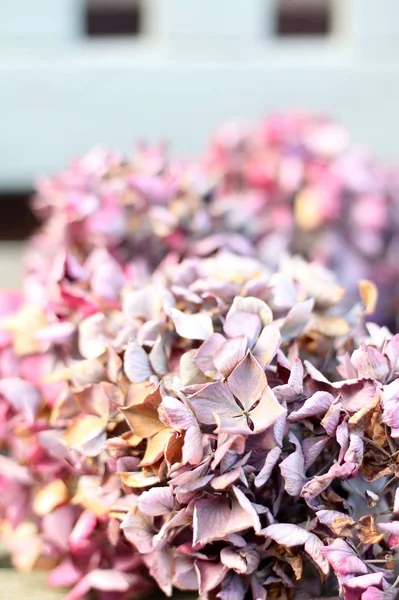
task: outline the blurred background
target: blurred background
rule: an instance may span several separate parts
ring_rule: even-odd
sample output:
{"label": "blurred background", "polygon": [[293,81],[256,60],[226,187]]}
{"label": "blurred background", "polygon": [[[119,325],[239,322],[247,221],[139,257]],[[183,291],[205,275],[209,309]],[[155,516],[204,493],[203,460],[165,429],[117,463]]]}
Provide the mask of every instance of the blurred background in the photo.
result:
{"label": "blurred background", "polygon": [[399,158],[399,138],[397,131],[399,96],[399,0],[200,0],[0,0],[0,288],[19,286],[22,243],[36,225],[28,206],[36,177],[62,169],[75,157],[100,144],[129,152],[137,141],[167,141],[174,153],[189,156],[201,153],[212,131],[222,122],[240,118],[254,120],[272,111],[298,108],[324,113],[341,120],[355,140],[371,148],[377,156],[392,162]]}

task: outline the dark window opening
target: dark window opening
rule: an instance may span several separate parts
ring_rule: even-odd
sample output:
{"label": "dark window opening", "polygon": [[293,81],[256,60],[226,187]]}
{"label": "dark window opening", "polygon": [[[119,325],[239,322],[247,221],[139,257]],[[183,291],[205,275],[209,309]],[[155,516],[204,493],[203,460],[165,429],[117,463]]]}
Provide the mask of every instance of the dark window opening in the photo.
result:
{"label": "dark window opening", "polygon": [[276,31],[278,36],[326,36],[331,33],[332,25],[332,6],[330,0],[277,0],[277,14]]}
{"label": "dark window opening", "polygon": [[86,34],[91,37],[116,36],[138,36],[141,32],[141,15],[140,4],[138,0],[86,0],[86,20],[85,24]]}
{"label": "dark window opening", "polygon": [[0,241],[20,240],[24,240],[30,236],[36,229],[38,223],[30,208],[30,203],[32,195],[32,191],[10,191],[2,190],[0,193]]}

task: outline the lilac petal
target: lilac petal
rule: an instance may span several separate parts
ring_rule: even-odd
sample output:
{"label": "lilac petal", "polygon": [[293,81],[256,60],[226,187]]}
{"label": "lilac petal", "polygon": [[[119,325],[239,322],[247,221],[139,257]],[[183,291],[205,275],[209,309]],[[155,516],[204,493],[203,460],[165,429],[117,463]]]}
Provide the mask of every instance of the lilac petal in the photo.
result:
{"label": "lilac petal", "polygon": [[239,434],[246,435],[251,435],[252,432],[248,424],[247,417],[241,412],[235,416],[220,416],[216,411],[214,414],[217,427],[215,431],[218,433],[223,433],[235,435]]}
{"label": "lilac petal", "polygon": [[196,413],[199,422],[208,425],[215,424],[215,411],[220,418],[241,417],[242,413],[227,385],[219,382],[207,384],[201,390],[197,392],[190,398]]}
{"label": "lilac petal", "polygon": [[255,487],[260,487],[266,483],[270,477],[273,469],[280,457],[282,452],[281,448],[277,446],[272,449],[268,453],[264,464],[262,468],[255,478]]}
{"label": "lilac petal", "polygon": [[232,486],[233,492],[238,502],[241,507],[252,519],[252,526],[257,533],[260,529],[260,523],[259,518],[255,509],[251,502],[239,488],[235,486]]}
{"label": "lilac petal", "polygon": [[150,203],[155,204],[165,204],[172,198],[175,193],[175,183],[171,180],[164,180],[153,175],[149,175],[145,173],[134,173],[136,174],[129,175],[128,182],[131,188],[149,200]]}
{"label": "lilac petal", "polygon": [[161,336],[158,336],[148,356],[152,369],[159,375],[165,375],[168,371],[168,363],[164,345],[163,341]]}
{"label": "lilac petal", "polygon": [[104,332],[106,327],[106,318],[104,314],[98,312],[82,320],[79,325],[78,330],[78,341],[79,351],[82,357],[86,359],[95,359],[101,356],[106,350],[106,345],[104,336]]}
{"label": "lilac petal", "polygon": [[338,458],[339,462],[341,462],[349,446],[349,429],[347,421],[342,421],[338,426],[336,432],[336,439],[338,443],[341,447],[340,453]]}
{"label": "lilac petal", "polygon": [[214,333],[206,340],[203,343],[197,351],[195,355],[195,362],[198,368],[208,377],[216,379],[217,377],[217,366],[214,361],[214,358],[220,348],[225,344],[226,340],[220,333]]}
{"label": "lilac petal", "polygon": [[399,334],[396,334],[387,344],[383,353],[388,357],[392,374],[393,374],[398,364],[399,360]]}
{"label": "lilac petal", "polygon": [[180,504],[184,504],[188,503],[197,496],[198,491],[203,489],[207,487],[210,482],[213,478],[213,474],[209,474],[195,479],[196,480],[191,481],[176,488],[176,498]]}
{"label": "lilac petal", "polygon": [[138,499],[137,506],[142,513],[151,516],[157,516],[169,514],[174,510],[174,500],[173,493],[170,487],[155,487],[151,489],[143,492]]}
{"label": "lilac petal", "polygon": [[213,334],[213,326],[211,317],[207,313],[186,314],[177,309],[173,308],[171,310],[171,316],[177,332],[183,338],[199,340],[205,340]]}
{"label": "lilac petal", "polygon": [[318,391],[305,401],[301,408],[291,413],[288,417],[289,422],[294,422],[311,417],[320,416],[324,415],[334,401],[334,397],[328,392]]}
{"label": "lilac petal", "polygon": [[316,497],[328,487],[335,478],[346,479],[352,475],[354,467],[353,463],[345,463],[341,465],[334,463],[327,473],[315,477],[304,485],[301,494],[302,497],[308,502]]}
{"label": "lilac petal", "polygon": [[288,383],[295,391],[298,394],[302,393],[303,387],[303,383],[304,371],[302,363],[299,358],[295,358],[292,364],[289,378]]}
{"label": "lilac petal", "polygon": [[313,380],[318,381],[318,382],[323,383],[330,384],[330,383],[322,373],[313,365],[309,361],[305,360],[304,363],[306,367],[307,372]]}
{"label": "lilac petal", "polygon": [[353,433],[350,435],[350,439],[349,446],[345,454],[344,458],[345,462],[352,462],[360,466],[363,462],[364,448],[364,444],[361,436],[357,434]]}
{"label": "lilac petal", "polygon": [[292,453],[280,463],[280,470],[285,482],[285,489],[289,495],[296,496],[300,494],[304,485],[307,480],[305,473],[305,462],[301,446],[294,434],[290,433],[289,438],[290,442],[296,446],[295,452]]}
{"label": "lilac petal", "polygon": [[264,327],[252,351],[253,355],[263,368],[270,364],[276,354],[281,342],[281,336],[280,331],[275,324],[271,324]]}
{"label": "lilac petal", "polygon": [[392,521],[394,522],[382,523],[378,523],[378,526],[381,531],[390,533],[391,534],[397,536],[399,536],[399,521]]}
{"label": "lilac petal", "polygon": [[207,381],[207,379],[203,372],[200,370],[195,361],[196,354],[197,350],[193,349],[186,352],[181,356],[180,361],[180,378],[183,385],[186,386],[198,384],[203,383]]}
{"label": "lilac petal", "polygon": [[305,552],[311,557],[314,562],[326,576],[329,572],[329,564],[323,555],[322,551],[324,547],[323,542],[315,535],[309,532],[309,537],[305,543],[304,548]]}
{"label": "lilac petal", "polygon": [[158,301],[158,296],[155,290],[150,285],[142,289],[129,292],[125,294],[123,301],[123,310],[127,318],[137,318],[145,320],[147,322],[154,318],[159,310]]}
{"label": "lilac petal", "polygon": [[120,292],[125,282],[123,271],[118,262],[115,260],[107,253],[103,258],[102,262],[96,265],[93,269],[93,273],[90,280],[91,288],[95,296],[110,300],[118,301],[119,299]]}
{"label": "lilac petal", "polygon": [[341,576],[344,575],[351,575],[359,573],[367,573],[367,567],[355,553],[353,549],[342,539],[335,539],[330,545],[323,547],[321,551],[323,555],[331,565],[337,575]]}
{"label": "lilac petal", "polygon": [[237,574],[229,574],[222,584],[222,590],[215,596],[221,600],[244,600],[246,592],[246,588],[242,577]]}
{"label": "lilac petal", "polygon": [[333,384],[334,388],[339,390],[343,406],[349,413],[354,413],[371,403],[376,397],[377,390],[374,382],[361,380],[350,381],[344,382],[337,382]]}
{"label": "lilac petal", "polygon": [[224,332],[229,338],[233,338],[244,335],[247,337],[250,346],[252,346],[258,337],[261,330],[261,320],[258,314],[241,311],[237,311],[228,316],[227,317],[224,326]]}
{"label": "lilac petal", "polygon": [[212,479],[211,483],[211,487],[216,490],[221,490],[225,489],[231,485],[231,484],[236,482],[240,477],[242,469],[241,467],[236,467],[227,472]]}
{"label": "lilac petal", "polygon": [[144,349],[135,341],[130,341],[127,347],[124,356],[124,370],[129,380],[134,383],[139,383],[147,381],[152,376],[152,369],[151,369],[148,356]]}
{"label": "lilac petal", "polygon": [[189,590],[194,591],[198,590],[199,585],[197,572],[194,565],[194,561],[190,557],[180,556],[174,556],[174,563],[173,586],[185,591]]}
{"label": "lilac petal", "polygon": [[198,575],[199,585],[199,593],[203,595],[217,587],[223,580],[227,572],[227,567],[220,563],[215,563],[210,561],[200,560],[196,560],[195,567]]}
{"label": "lilac petal", "polygon": [[328,436],[321,436],[313,438],[310,437],[305,439],[302,443],[302,449],[304,457],[305,465],[305,472],[309,469],[311,465],[315,462],[321,453],[326,447],[329,443],[330,439]]}
{"label": "lilac petal", "polygon": [[388,385],[384,386],[382,393],[382,403],[383,409],[382,422],[384,423],[393,429],[399,428],[399,404],[398,400],[399,396],[399,379],[397,379]]}
{"label": "lilac petal", "polygon": [[24,413],[30,422],[33,422],[40,407],[41,401],[41,397],[38,389],[28,382],[22,379],[12,377],[8,378],[4,378],[0,380],[0,396],[3,396],[8,403],[12,406],[15,411]]}
{"label": "lilac petal", "polygon": [[35,339],[43,341],[48,341],[52,343],[59,344],[63,344],[71,339],[77,327],[72,322],[66,321],[59,321],[51,324],[37,332],[34,336]]}
{"label": "lilac petal", "polygon": [[121,524],[121,528],[124,532],[125,536],[138,550],[140,552],[145,554],[152,551],[153,547],[153,539],[156,532],[153,523],[153,518],[135,510],[129,512]]}
{"label": "lilac petal", "polygon": [[274,441],[280,448],[283,443],[283,439],[286,432],[287,426],[287,411],[283,412],[276,420],[273,426],[273,433]]}
{"label": "lilac petal", "polygon": [[280,329],[282,340],[287,341],[296,337],[301,334],[308,323],[309,322],[314,305],[314,299],[310,299],[303,302],[297,303],[289,312],[285,318]]}
{"label": "lilac petal", "polygon": [[241,297],[243,296],[236,296],[233,301],[233,303],[227,315],[227,319],[235,313],[240,311],[248,313],[257,315],[260,317],[263,327],[273,321],[273,315],[271,310],[269,306],[262,300],[258,298],[249,296]]}
{"label": "lilac petal", "polygon": [[162,591],[169,597],[172,595],[172,569],[173,567],[171,551],[166,547],[157,549],[147,555],[146,560],[151,575],[155,580]]}
{"label": "lilac petal", "polygon": [[266,376],[262,368],[250,352],[236,367],[227,380],[228,385],[231,391],[241,402],[245,410],[249,410],[253,405],[261,396],[263,391],[267,384]]}
{"label": "lilac petal", "polygon": [[252,576],[250,581],[251,589],[252,596],[253,600],[266,600],[267,598],[267,593],[266,588],[262,585],[260,583],[256,577],[257,576]]}
{"label": "lilac petal", "polygon": [[283,309],[288,309],[295,305],[297,296],[294,283],[290,277],[283,273],[274,273],[270,279],[270,286],[272,287],[273,295],[273,304],[277,307]]}
{"label": "lilac petal", "polygon": [[[228,436],[227,440],[219,445],[215,452],[213,456],[213,460],[211,464],[211,469],[215,470],[225,456],[228,451],[232,448],[237,447],[237,444],[240,444],[240,449],[239,453],[243,453],[245,449],[245,438],[240,435],[231,435],[233,436]],[[218,443],[220,443],[220,435],[219,437]]]}
{"label": "lilac petal", "polygon": [[354,351],[351,357],[351,362],[357,370],[359,377],[375,379],[381,381],[385,380],[389,374],[390,370],[390,366],[388,363],[387,358],[372,346],[366,346],[364,345]]}
{"label": "lilac petal", "polygon": [[222,375],[226,378],[231,374],[234,369],[243,359],[246,353],[248,344],[246,336],[244,335],[228,340],[218,349],[213,358],[214,365]]}
{"label": "lilac petal", "polygon": [[220,556],[222,564],[233,570],[237,573],[243,575],[253,573],[258,567],[260,560],[258,553],[254,550],[250,549],[237,549],[229,546],[222,549]]}
{"label": "lilac petal", "polygon": [[164,396],[158,409],[158,413],[162,422],[166,424],[170,428],[177,430],[187,430],[192,426],[198,424],[193,414],[184,403],[176,398],[169,396]]}
{"label": "lilac petal", "polygon": [[321,424],[325,430],[327,434],[331,437],[335,437],[336,431],[340,420],[342,407],[340,402],[336,401],[331,405],[323,419],[322,418]]}
{"label": "lilac petal", "polygon": [[262,536],[269,537],[278,543],[290,548],[295,546],[304,545],[309,536],[309,532],[301,527],[293,524],[279,523],[269,525],[269,526],[259,532]]}
{"label": "lilac petal", "polygon": [[259,521],[257,516],[243,508],[237,500],[233,500],[231,504],[226,499],[210,498],[207,498],[196,501],[194,509],[194,524],[193,544],[199,543],[204,544],[220,539],[224,539],[227,535],[255,527],[259,530]]}
{"label": "lilac petal", "polygon": [[202,434],[200,429],[197,424],[190,426],[186,431],[182,451],[182,459],[184,464],[188,463],[192,465],[196,465],[200,463],[203,457]]}
{"label": "lilac petal", "polygon": [[258,403],[249,413],[253,426],[252,433],[256,434],[264,431],[273,425],[278,423],[280,419],[285,421],[286,409],[279,403],[272,390],[267,384]]}

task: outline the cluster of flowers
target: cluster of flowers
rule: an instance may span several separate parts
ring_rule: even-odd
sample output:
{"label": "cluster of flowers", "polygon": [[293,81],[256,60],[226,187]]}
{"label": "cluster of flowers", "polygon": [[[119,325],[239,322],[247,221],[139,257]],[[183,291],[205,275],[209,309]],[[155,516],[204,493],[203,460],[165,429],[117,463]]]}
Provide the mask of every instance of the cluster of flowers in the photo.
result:
{"label": "cluster of flowers", "polygon": [[151,148],[141,147],[129,161],[122,154],[96,149],[55,178],[39,180],[34,209],[46,223],[31,245],[27,261],[28,272],[46,279],[50,263],[58,250],[66,247],[84,261],[94,248],[105,247],[122,266],[134,259],[135,274],[149,274],[171,250],[182,256],[208,256],[220,248],[227,248],[242,255],[256,256],[275,270],[283,253],[300,254],[309,260],[316,260],[334,271],[353,300],[358,279],[373,279],[380,291],[379,302],[374,320],[395,329],[398,306],[392,291],[399,288],[399,276],[396,258],[399,241],[399,191],[398,170],[390,170],[382,166],[361,149],[354,146],[342,126],[325,118],[297,113],[271,116],[254,126],[235,124],[223,127],[215,134],[202,160],[181,162],[170,160],[164,147]]}
{"label": "cluster of flowers", "polygon": [[349,292],[354,292],[354,282],[361,278],[373,279],[380,289],[378,312],[374,318],[395,327],[398,307],[392,296],[392,289],[397,289],[399,278],[396,256],[398,246],[399,196],[397,169],[383,167],[363,149],[354,146],[342,125],[325,118],[299,113],[289,113],[270,117],[254,126],[236,125],[224,126],[215,134],[205,159],[207,171],[212,174],[216,183],[212,209],[214,217],[222,219],[224,228],[242,232],[255,246],[259,257],[276,266],[281,252],[300,253],[310,260],[316,260],[332,269]]}
{"label": "cluster of flowers", "polygon": [[[271,598],[309,598],[341,592],[347,600],[387,600],[396,596],[391,578],[399,532],[395,516],[399,510],[396,488],[399,428],[399,338],[376,326],[368,325],[369,339],[361,336],[360,316],[376,304],[376,289],[370,282],[361,282],[361,301],[349,310],[343,301],[344,291],[325,268],[296,259],[286,259],[274,274],[256,259],[224,251],[208,258],[166,259],[146,286],[137,286],[105,249],[95,249],[83,264],[71,255],[59,254],[47,279],[47,303],[44,307],[9,295],[3,297],[0,366],[0,438],[10,453],[0,459],[0,475],[2,531],[11,549],[15,566],[21,569],[48,568],[51,586],[73,586],[66,599],[77,600],[93,588],[102,600],[121,599],[143,593],[151,586],[147,571],[168,596],[175,589],[198,591],[201,597],[241,600],[248,594],[256,600]],[[106,263],[100,287],[94,274]]]}
{"label": "cluster of flowers", "polygon": [[[396,275],[389,258],[395,246],[395,179],[349,146],[345,132],[334,123],[298,115],[270,118],[259,127],[222,129],[201,162],[179,163],[167,160],[165,149],[142,148],[129,164],[118,154],[95,150],[57,178],[41,181],[34,207],[45,223],[28,250],[23,293],[0,295],[0,451],[0,532],[10,549],[14,565],[21,570],[47,569],[49,585],[70,587],[66,600],[77,600],[93,589],[100,600],[124,600],[147,593],[155,584],[170,597],[175,589],[197,592],[203,600],[285,599],[308,600],[339,595],[346,600],[394,600],[399,582],[394,580],[399,528],[399,335],[365,321],[378,305],[386,321],[395,315],[383,286],[382,304],[370,276],[393,288]],[[293,250],[313,261],[285,255]],[[337,272],[350,290],[341,287]]]}

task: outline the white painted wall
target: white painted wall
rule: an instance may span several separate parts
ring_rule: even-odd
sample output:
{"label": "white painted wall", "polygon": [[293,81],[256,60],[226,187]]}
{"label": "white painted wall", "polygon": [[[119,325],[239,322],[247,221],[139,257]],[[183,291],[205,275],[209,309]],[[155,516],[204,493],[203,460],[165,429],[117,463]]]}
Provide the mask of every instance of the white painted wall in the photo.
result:
{"label": "white painted wall", "polygon": [[[189,154],[200,152],[211,131],[222,121],[242,116],[256,118],[272,110],[284,110],[297,107],[326,112],[342,119],[356,140],[370,146],[381,156],[399,159],[398,105],[399,101],[399,0],[336,0],[335,31],[329,40],[277,39],[272,36],[274,0],[145,0],[147,11],[146,35],[137,40],[89,40],[81,35],[82,0],[0,0],[0,187],[28,187],[35,175],[60,169],[73,157],[87,151],[92,145],[102,143],[128,151],[137,140],[169,140],[175,152]],[[22,23],[16,16],[25,15]]]}

